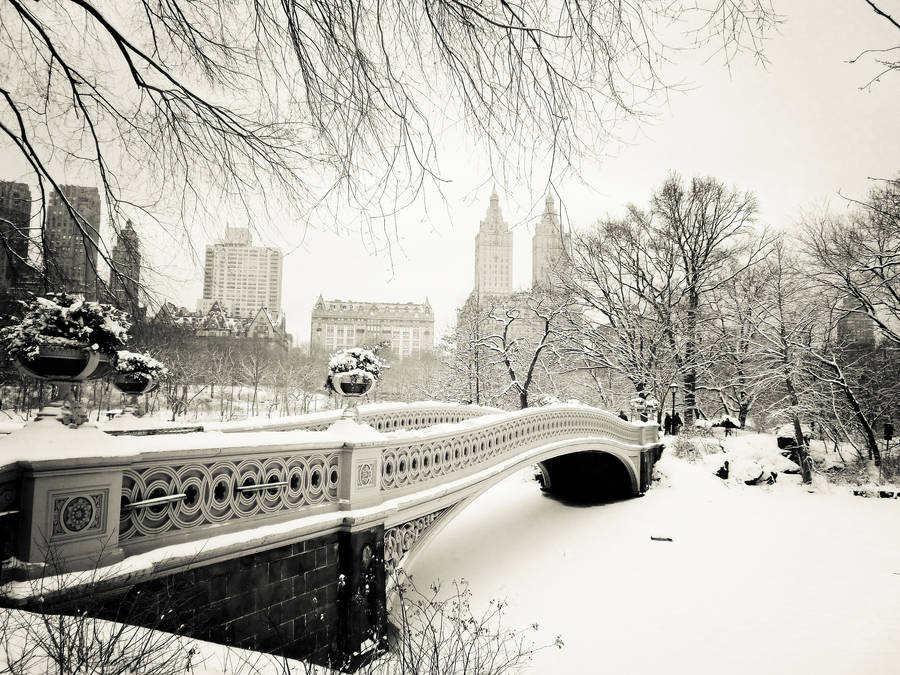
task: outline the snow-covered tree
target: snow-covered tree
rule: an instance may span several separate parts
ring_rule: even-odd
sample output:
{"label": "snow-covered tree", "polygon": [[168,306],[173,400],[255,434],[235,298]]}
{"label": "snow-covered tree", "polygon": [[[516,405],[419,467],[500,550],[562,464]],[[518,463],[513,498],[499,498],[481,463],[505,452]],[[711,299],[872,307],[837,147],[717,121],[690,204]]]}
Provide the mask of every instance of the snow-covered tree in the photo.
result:
{"label": "snow-covered tree", "polygon": [[874,324],[882,339],[900,346],[900,178],[886,181],[871,190],[867,199],[856,203],[850,213],[843,217],[828,213],[808,217],[805,227],[804,246],[809,258],[809,272],[820,286],[851,302],[853,313],[864,316]]}

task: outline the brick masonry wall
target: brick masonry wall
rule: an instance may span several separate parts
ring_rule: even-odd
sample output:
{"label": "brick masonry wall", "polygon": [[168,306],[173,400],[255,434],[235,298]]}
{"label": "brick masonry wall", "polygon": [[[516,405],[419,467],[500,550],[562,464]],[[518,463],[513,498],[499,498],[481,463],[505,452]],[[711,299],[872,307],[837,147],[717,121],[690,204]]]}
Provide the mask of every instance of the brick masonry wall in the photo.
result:
{"label": "brick masonry wall", "polygon": [[105,617],[175,632],[210,641],[324,663],[339,645],[338,583],[341,534],[329,535],[212,564],[136,585],[126,595],[106,600],[100,614]]}

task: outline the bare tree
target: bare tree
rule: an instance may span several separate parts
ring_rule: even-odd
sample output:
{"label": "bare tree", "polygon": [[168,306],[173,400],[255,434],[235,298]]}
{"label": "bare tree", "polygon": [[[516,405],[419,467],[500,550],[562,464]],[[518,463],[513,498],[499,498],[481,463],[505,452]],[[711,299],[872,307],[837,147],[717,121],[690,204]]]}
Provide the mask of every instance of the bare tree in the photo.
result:
{"label": "bare tree", "polygon": [[726,414],[735,416],[743,428],[756,402],[768,389],[769,383],[757,376],[761,358],[755,333],[758,329],[758,316],[763,310],[760,305],[765,302],[770,281],[766,264],[747,268],[735,275],[727,275],[728,279],[713,295],[710,307],[710,316],[705,326],[705,338],[712,353],[703,372],[702,382],[697,387],[698,392],[715,394]]}
{"label": "bare tree", "polygon": [[[749,241],[757,211],[757,204],[754,195],[727,188],[715,178],[694,178],[687,187],[679,176],[673,174],[652,197],[653,213],[657,220],[653,235],[669,248],[668,254],[676,268],[678,283],[683,290],[682,309],[683,357],[683,386],[685,401],[685,424],[692,424],[696,405],[696,390],[701,351],[700,335],[706,304],[712,293],[735,275],[761,258],[767,247],[765,239]],[[743,260],[739,266],[732,263],[737,259]]]}
{"label": "bare tree", "polygon": [[275,360],[266,341],[259,339],[249,339],[244,341],[239,350],[238,366],[243,379],[252,390],[252,398],[249,402],[248,416],[258,415],[258,401],[259,387],[273,369]]}
{"label": "bare tree", "polygon": [[796,260],[787,252],[784,240],[779,240],[774,246],[764,269],[766,284],[763,300],[759,304],[755,313],[752,339],[758,348],[760,357],[759,367],[753,372],[757,385],[768,389],[777,389],[778,394],[771,403],[781,417],[786,417],[792,425],[796,451],[804,483],[811,482],[811,466],[803,434],[801,416],[809,404],[812,386],[809,380],[807,367],[809,355],[814,349],[813,336],[822,318],[816,304],[809,301],[812,286],[803,276]]}
{"label": "bare tree", "polygon": [[883,338],[896,345],[900,345],[900,179],[892,179],[873,189],[865,201],[855,203],[855,209],[846,217],[842,218],[827,214],[807,218],[804,241],[809,257],[810,272],[820,286],[852,301],[851,311],[872,321]]}
{"label": "bare tree", "polygon": [[647,217],[632,206],[625,220],[601,222],[596,231],[576,238],[571,253],[571,269],[562,282],[577,301],[580,310],[567,314],[572,323],[570,350],[583,357],[583,367],[592,370],[610,370],[629,383],[629,392],[618,392],[617,398],[647,397],[652,395],[662,401],[671,382],[678,376],[681,364],[676,310],[681,298],[671,257],[659,247],[651,232],[643,227]]}
{"label": "bare tree", "polygon": [[672,174],[653,195],[649,212],[630,205],[626,219],[601,224],[596,234],[583,238],[574,246],[575,274],[568,284],[585,305],[599,316],[608,328],[599,329],[592,342],[597,346],[595,358],[633,379],[638,393],[651,383],[655,393],[660,399],[670,377],[681,376],[686,424],[691,425],[697,408],[698,374],[708,367],[713,350],[702,340],[715,292],[762,258],[767,246],[766,238],[753,235],[756,202],[753,195],[730,189],[714,178],[694,178],[687,186],[677,174]]}
{"label": "bare tree", "polygon": [[[729,59],[744,49],[762,57],[762,42],[778,19],[768,0],[706,0],[663,4],[532,0],[469,3],[458,0],[270,0],[198,3],[181,0],[143,0],[127,7],[103,6],[91,0],[7,1],[0,6],[0,61],[6,64],[0,83],[0,133],[2,149],[22,165],[36,192],[35,230],[38,250],[47,250],[44,234],[50,195],[57,192],[88,246],[94,232],[82,209],[61,190],[64,175],[99,187],[111,227],[142,211],[173,237],[190,236],[176,225],[220,217],[223,208],[249,213],[275,206],[306,216],[311,205],[355,204],[362,211],[390,216],[429,185],[440,190],[438,130],[446,120],[464,120],[466,131],[488,152],[494,171],[517,170],[549,157],[554,171],[577,166],[581,158],[596,156],[615,120],[644,115],[667,88],[657,68],[675,47],[713,48]],[[668,20],[685,27],[686,45],[672,45],[656,31]],[[100,257],[109,262],[109,250],[99,241]]]}
{"label": "bare tree", "polygon": [[566,336],[563,327],[565,316],[572,309],[573,301],[567,293],[531,292],[491,300],[486,315],[485,332],[478,337],[475,346],[484,350],[489,366],[498,366],[504,371],[510,383],[498,394],[498,399],[510,391],[517,396],[520,408],[529,408],[529,397],[535,388],[540,388],[539,381],[541,374],[546,378],[546,382],[552,386],[554,377],[567,369],[558,364],[564,358],[563,347]]}
{"label": "bare tree", "polygon": [[[871,57],[881,70],[864,86],[869,87],[880,80],[883,76],[900,70],[900,44],[884,48],[872,48],[864,50],[849,62],[854,64],[864,57]],[[892,28],[900,31],[900,17],[897,13],[891,14],[883,1],[862,0],[863,3]]]}

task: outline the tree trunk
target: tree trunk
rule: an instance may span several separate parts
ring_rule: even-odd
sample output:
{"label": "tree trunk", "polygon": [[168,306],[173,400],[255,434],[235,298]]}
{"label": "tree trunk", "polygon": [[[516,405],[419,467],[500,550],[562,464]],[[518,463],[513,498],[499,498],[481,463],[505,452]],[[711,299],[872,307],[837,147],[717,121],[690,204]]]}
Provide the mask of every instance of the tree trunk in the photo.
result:
{"label": "tree trunk", "polygon": [[527,390],[523,390],[519,392],[520,404],[520,408],[523,409],[528,408],[528,394]]}
{"label": "tree trunk", "polygon": [[872,426],[866,417],[859,402],[845,377],[842,369],[836,358],[832,356],[831,361],[827,362],[839,379],[839,385],[853,412],[858,425],[862,429],[869,455],[874,461],[876,467],[881,467],[881,459],[880,450]]}
{"label": "tree trunk", "polygon": [[785,384],[793,409],[791,414],[793,423],[797,457],[799,462],[803,484],[811,484],[811,461],[809,458],[806,445],[803,437],[801,424],[798,416],[796,410],[799,404],[799,399],[790,377],[785,379]]}
{"label": "tree trunk", "polygon": [[744,402],[742,400],[739,405],[738,418],[739,424],[741,428],[745,428],[750,406]]}

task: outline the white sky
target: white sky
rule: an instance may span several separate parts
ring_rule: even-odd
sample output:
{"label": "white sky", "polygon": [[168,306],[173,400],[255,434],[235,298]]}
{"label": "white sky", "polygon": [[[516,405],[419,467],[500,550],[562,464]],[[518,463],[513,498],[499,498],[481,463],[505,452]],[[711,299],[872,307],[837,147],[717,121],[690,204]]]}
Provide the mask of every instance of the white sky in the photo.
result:
{"label": "white sky", "polygon": [[[862,198],[872,184],[870,177],[888,177],[900,172],[900,74],[888,76],[868,90],[860,90],[879,69],[870,59],[851,66],[846,62],[864,49],[895,46],[898,35],[863,2],[812,2],[775,0],[785,22],[767,46],[768,65],[763,67],[744,57],[727,70],[717,58],[705,63],[688,53],[670,70],[669,79],[689,82],[695,88],[673,96],[651,124],[617,130],[629,142],[610,147],[608,154],[581,168],[583,178],[556,185],[564,223],[581,230],[603,215],[619,216],[630,201],[643,206],[671,169],[685,176],[708,175],[758,195],[763,223],[789,230],[804,210],[823,207],[846,208],[838,193]],[[459,149],[443,153],[446,202],[433,204],[428,213],[412,208],[397,217],[397,242],[389,254],[371,254],[351,222],[337,223],[342,232],[314,230],[282,223],[255,222],[256,243],[274,244],[285,250],[283,308],[296,342],[308,342],[311,309],[317,297],[373,301],[422,302],[428,296],[435,311],[438,334],[453,324],[454,312],[473,287],[474,237],[486,210],[492,183],[478,154]],[[543,185],[497,184],[505,219],[514,227],[514,286],[525,289],[531,281],[531,234],[543,204]],[[193,309],[202,293],[202,248],[215,233],[195,237],[197,267],[178,273],[165,292],[173,301]],[[147,246],[144,254],[170,264],[186,252]],[[0,159],[0,178],[22,178],[6,149]]]}
{"label": "white sky", "polygon": [[[653,124],[633,133],[633,142],[618,147],[585,174],[586,186],[574,180],[557,187],[564,219],[575,229],[587,227],[602,215],[620,215],[629,201],[646,206],[650,194],[673,168],[685,176],[710,175],[757,194],[763,222],[779,228],[792,228],[803,209],[846,206],[838,194],[863,197],[875,177],[894,176],[900,168],[900,74],[885,79],[867,92],[860,89],[876,71],[873,63],[847,64],[861,49],[894,45],[897,36],[861,3],[776,2],[786,21],[766,49],[770,63],[765,68],[744,59],[729,72],[720,62],[693,65],[680,73],[699,87],[687,93],[675,95]],[[428,215],[408,212],[399,226],[400,246],[394,248],[392,257],[368,255],[360,238],[309,231],[303,246],[285,256],[284,303],[290,329],[301,342],[309,340],[310,310],[320,291],[327,298],[422,302],[427,295],[435,311],[438,333],[452,325],[455,311],[473,287],[474,272],[474,238],[487,207],[491,186],[489,178],[473,176],[462,161],[446,192],[449,202]],[[514,229],[514,282],[517,288],[529,287],[531,279],[531,232],[544,202],[541,194],[532,194],[528,185],[498,185],[504,216]],[[353,265],[332,258],[337,251]]]}

